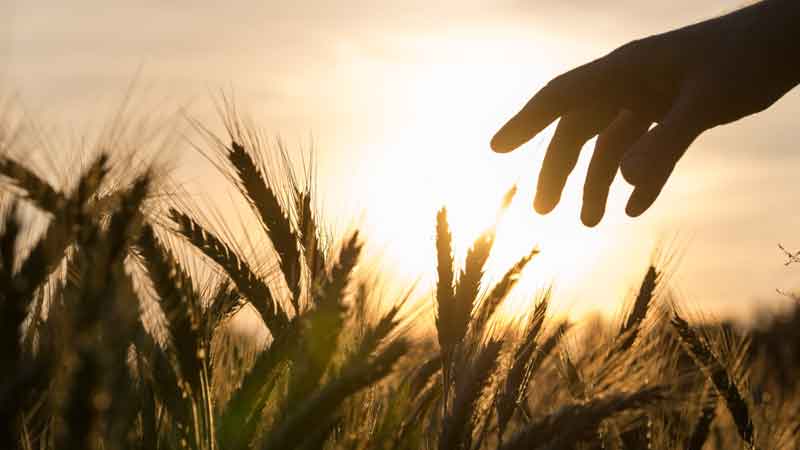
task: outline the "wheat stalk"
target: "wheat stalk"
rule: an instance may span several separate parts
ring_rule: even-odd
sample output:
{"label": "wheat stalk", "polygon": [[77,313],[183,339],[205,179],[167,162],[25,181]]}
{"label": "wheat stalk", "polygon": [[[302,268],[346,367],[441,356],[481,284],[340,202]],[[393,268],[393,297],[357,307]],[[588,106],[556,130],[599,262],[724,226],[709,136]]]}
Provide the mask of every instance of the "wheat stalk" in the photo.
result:
{"label": "wheat stalk", "polygon": [[519,279],[522,272],[527,265],[540,250],[534,249],[518,261],[506,272],[501,280],[497,283],[483,300],[478,307],[471,324],[474,336],[477,338],[483,333],[487,324],[490,320],[499,306],[507,297],[515,286]]}
{"label": "wheat stalk", "polygon": [[361,249],[361,245],[358,240],[358,234],[354,233],[342,247],[338,260],[331,269],[331,273],[318,288],[315,294],[319,299],[314,302],[316,308],[302,317],[304,328],[302,343],[304,348],[295,355],[286,401],[289,405],[308,396],[319,384],[335,353],[344,322],[344,315],[347,310],[344,301],[345,291],[357,263]]}
{"label": "wheat stalk", "polygon": [[[21,356],[19,345],[22,324],[25,318],[25,310],[20,304],[13,302],[13,298],[9,298],[4,295],[0,301],[0,319],[2,323],[0,327],[0,358],[2,358],[2,367],[6,367],[13,372]],[[5,212],[2,233],[0,237],[0,272],[2,287],[10,287],[13,279],[15,258],[21,225],[17,216],[17,204],[13,203]],[[3,375],[1,379],[5,380],[8,375]]]}
{"label": "wheat stalk", "polygon": [[306,191],[301,192],[297,191],[295,196],[296,200],[296,210],[298,213],[298,228],[302,242],[303,254],[309,274],[311,284],[323,276],[326,265],[326,253],[321,239],[319,227],[315,219],[312,205],[310,192]]}
{"label": "wheat stalk", "polygon": [[562,377],[566,381],[568,390],[571,396],[575,399],[581,401],[585,400],[588,394],[586,384],[580,371],[574,362],[569,352],[566,348],[562,348],[560,355],[558,367]]}
{"label": "wheat stalk", "polygon": [[754,428],[747,404],[741,395],[735,383],[724,366],[692,328],[685,320],[675,313],[671,323],[678,334],[683,345],[715,386],[717,391],[723,398],[727,407],[733,418],[740,436],[750,446],[754,446]]}
{"label": "wheat stalk", "polygon": [[255,438],[257,426],[260,422],[262,413],[267,400],[278,380],[279,372],[300,341],[302,328],[300,319],[295,316],[289,323],[282,333],[272,342],[270,346],[258,355],[253,366],[243,378],[239,387],[232,394],[225,408],[219,421],[218,433],[220,441],[225,443],[227,449],[246,449]]}
{"label": "wheat stalk", "polygon": [[[482,234],[468,251],[464,268],[460,273],[459,279],[455,284],[452,301],[445,296],[443,301],[439,302],[437,321],[437,326],[443,365],[444,400],[443,407],[447,409],[451,378],[450,371],[455,359],[457,351],[467,333],[474,308],[478,299],[484,266],[489,256],[494,240],[494,227]],[[447,244],[450,240],[449,236],[443,236],[440,240],[437,236],[437,245],[441,241],[442,248],[439,252],[443,261],[447,260]],[[437,234],[447,231],[446,220],[446,215],[442,214],[441,224],[437,225]],[[446,290],[446,284],[441,284],[443,290]]]}
{"label": "wheat stalk", "polygon": [[593,436],[601,422],[623,411],[640,408],[654,403],[662,399],[664,390],[659,387],[650,387],[631,393],[621,393],[593,398],[583,403],[564,406],[557,411],[525,427],[502,446],[500,450],[517,450],[533,448],[538,449],[563,449],[570,448],[577,443]]}
{"label": "wheat stalk", "polygon": [[537,341],[544,324],[551,291],[548,289],[529,316],[525,331],[516,348],[513,355],[511,365],[506,376],[503,387],[498,394],[495,405],[497,410],[498,435],[501,440],[504,431],[519,403],[523,398],[532,375],[538,367],[530,367],[533,361],[532,357],[536,353],[538,346]]}
{"label": "wheat stalk", "polygon": [[62,193],[57,191],[46,181],[28,168],[8,157],[0,157],[0,174],[10,179],[13,184],[18,188],[23,191],[28,199],[41,210],[50,213],[54,213],[61,209],[66,203],[66,198]]}
{"label": "wheat stalk", "polygon": [[457,336],[454,322],[457,314],[457,310],[454,295],[454,263],[452,247],[452,236],[448,222],[446,209],[442,208],[437,214],[436,225],[437,271],[438,275],[436,297],[437,305],[436,318],[437,336],[440,348],[444,389],[444,403],[446,408],[449,389],[450,369],[452,362],[452,356],[457,340]]}
{"label": "wheat stalk", "polygon": [[472,444],[473,420],[476,407],[484,390],[489,383],[490,378],[496,366],[502,342],[498,340],[490,340],[479,352],[471,366],[456,378],[456,389],[452,407],[444,419],[438,445],[439,450],[470,449]]}
{"label": "wheat stalk", "polygon": [[165,352],[145,328],[140,316],[134,335],[134,344],[142,370],[142,376],[176,422],[188,425],[189,421],[189,416],[183,393],[179,388],[181,384],[179,375],[176,371],[177,367],[171,361]]}
{"label": "wheat stalk", "polygon": [[228,151],[228,159],[237,174],[240,188],[259,217],[279,257],[280,265],[286,283],[292,293],[292,302],[299,313],[299,304],[301,273],[299,245],[300,239],[293,229],[289,218],[275,193],[250,153],[240,144],[234,141]]}
{"label": "wheat stalk", "polygon": [[188,394],[199,392],[200,378],[202,360],[208,352],[198,332],[200,321],[199,300],[191,278],[169,249],[165,247],[155,234],[151,225],[147,224],[142,229],[138,242],[139,253],[141,254],[143,264],[158,296],[159,304],[167,320],[167,324],[175,351],[175,355],[181,375],[189,385],[184,385],[179,378],[179,386],[186,390]]}
{"label": "wheat stalk", "polygon": [[222,268],[236,285],[238,290],[247,297],[248,301],[255,306],[267,326],[274,335],[280,334],[287,327],[289,320],[282,308],[274,299],[270,290],[266,283],[258,277],[248,264],[216,236],[187,215],[171,208],[170,215],[172,219],[178,226],[178,232],[186,238],[189,242]]}
{"label": "wheat stalk", "polygon": [[14,298],[22,310],[26,310],[34,292],[45,280],[63,258],[66,250],[71,243],[85,229],[80,226],[86,221],[85,209],[89,198],[99,186],[107,172],[107,156],[102,153],[84,173],[78,182],[77,186],[69,197],[61,211],[53,219],[40,239],[33,247],[25,260],[21,263],[20,268],[9,284],[5,286],[7,302]]}
{"label": "wheat stalk", "polygon": [[303,444],[307,437],[305,431],[320,426],[332,415],[346,398],[386,377],[391,371],[397,360],[407,352],[408,344],[401,339],[389,344],[376,355],[365,359],[364,355],[370,355],[377,346],[377,342],[364,342],[343,363],[342,372],[324,385],[312,396],[294,408],[293,412],[284,420],[277,424],[266,434],[268,441],[262,448],[268,450],[295,448]]}
{"label": "wheat stalk", "polygon": [[419,396],[428,385],[433,376],[441,369],[442,365],[441,354],[437,354],[429,358],[414,371],[407,384],[411,392],[414,397]]}
{"label": "wheat stalk", "polygon": [[[526,367],[525,374],[523,378],[521,395],[524,395],[527,386],[534,373],[540,368],[544,361],[554,350],[559,344],[571,326],[568,322],[563,322],[557,326],[555,331],[535,350],[534,355]],[[521,397],[516,400],[521,402]]]}
{"label": "wheat stalk", "polygon": [[709,435],[712,424],[716,416],[718,397],[716,392],[712,389],[706,389],[707,395],[703,407],[695,423],[690,437],[686,446],[686,450],[701,450],[705,443]]}
{"label": "wheat stalk", "polygon": [[302,429],[319,423],[335,412],[341,402],[349,396],[387,376],[395,363],[408,349],[405,340],[395,340],[384,345],[389,336],[396,328],[398,324],[397,315],[400,307],[394,307],[372,326],[368,328],[357,347],[342,363],[340,373],[335,375],[326,383],[305,399],[297,399],[300,405],[294,409],[295,413],[289,415],[273,426],[272,431],[266,434],[268,442],[264,448],[280,449],[298,445],[306,439],[302,434]]}
{"label": "wheat stalk", "polygon": [[241,294],[236,289],[231,286],[229,281],[226,279],[219,284],[210,298],[208,305],[203,313],[202,323],[204,323],[205,333],[209,341],[217,327],[224,321],[232,317],[238,313],[244,305]]}
{"label": "wheat stalk", "polygon": [[[80,276],[81,283],[78,301],[71,312],[71,340],[68,344],[75,356],[77,363],[64,405],[67,432],[60,443],[63,447],[91,445],[92,441],[113,439],[122,431],[115,420],[132,420],[133,414],[124,398],[132,398],[129,371],[125,366],[127,362],[127,347],[135,331],[138,315],[138,298],[131,303],[133,289],[123,268],[129,242],[138,224],[139,208],[147,194],[150,178],[146,173],[135,180],[132,187],[125,192],[121,207],[112,213],[107,228],[94,221],[85,222],[78,240]],[[87,199],[93,190],[81,182],[77,190],[79,198]],[[108,405],[100,408],[96,403],[98,398],[108,398]],[[99,164],[94,175],[99,179],[103,164]],[[111,301],[105,299],[112,292]]]}
{"label": "wheat stalk", "polygon": [[650,265],[645,276],[629,313],[621,326],[618,337],[619,341],[616,349],[623,352],[629,349],[635,342],[652,301],[653,295],[658,283],[659,274],[654,265]]}
{"label": "wheat stalk", "polygon": [[455,288],[453,321],[452,325],[456,343],[460,343],[466,333],[478,297],[485,264],[488,259],[494,241],[495,233],[493,228],[484,232],[474,243],[467,253],[465,267],[461,272]]}

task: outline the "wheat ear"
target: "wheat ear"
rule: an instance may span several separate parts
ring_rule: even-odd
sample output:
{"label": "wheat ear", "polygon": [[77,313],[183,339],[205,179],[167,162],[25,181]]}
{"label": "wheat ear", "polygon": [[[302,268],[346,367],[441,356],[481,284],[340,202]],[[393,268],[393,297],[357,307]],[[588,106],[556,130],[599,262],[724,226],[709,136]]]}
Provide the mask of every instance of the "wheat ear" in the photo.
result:
{"label": "wheat ear", "polygon": [[740,436],[751,447],[754,443],[754,426],[750,415],[748,406],[735,383],[724,366],[688,323],[676,313],[671,322],[686,349],[695,360],[698,365],[706,374],[724,400],[727,407],[733,418]]}
{"label": "wheat ear", "polygon": [[286,327],[289,321],[283,309],[275,300],[267,284],[259,277],[255,273],[245,261],[215,235],[203,227],[189,216],[172,208],[169,213],[173,221],[178,227],[178,232],[210,259],[219,265],[228,275],[237,287],[240,292],[246,296],[249,302],[253,304],[274,336],[281,333]]}
{"label": "wheat ear", "polygon": [[257,214],[279,257],[280,265],[286,283],[292,293],[292,302],[299,313],[299,305],[301,274],[300,255],[298,247],[300,240],[293,228],[290,220],[277,196],[250,153],[240,143],[232,142],[228,154],[228,159],[237,174],[240,188]]}

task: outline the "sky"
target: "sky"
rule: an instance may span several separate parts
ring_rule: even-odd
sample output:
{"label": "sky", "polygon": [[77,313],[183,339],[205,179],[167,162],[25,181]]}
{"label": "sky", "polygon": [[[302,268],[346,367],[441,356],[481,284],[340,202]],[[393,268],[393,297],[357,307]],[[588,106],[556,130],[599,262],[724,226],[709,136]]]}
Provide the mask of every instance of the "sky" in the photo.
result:
{"label": "sky", "polygon": [[[561,302],[572,311],[615,310],[659,245],[674,256],[668,281],[684,300],[721,315],[751,316],[752,311],[781,304],[775,289],[792,290],[797,272],[784,264],[777,243],[800,249],[800,217],[791,206],[798,191],[793,168],[798,167],[800,92],[793,91],[766,112],[703,134],[682,160],[661,198],[643,217],[633,220],[623,214],[629,188],[620,177],[615,181],[606,218],[595,230],[579,224],[580,193],[592,142],[588,143],[556,212],[542,218],[530,207],[538,169],[551,130],[510,155],[494,155],[487,145],[494,131],[549,79],[632,40],[741,8],[741,0],[571,1],[391,1],[323,0],[214,2],[209,0],[120,2],[11,0],[0,5],[0,87],[49,134],[76,134],[106,121],[135,82],[136,113],[145,116],[177,110],[218,130],[213,99],[222,91],[232,94],[238,107],[270,136],[280,136],[288,148],[301,153],[313,146],[323,212],[340,231],[354,224],[363,228],[381,263],[403,279],[432,283],[434,212],[444,204],[450,211],[458,256],[462,256],[471,239],[495,219],[496,204],[513,183],[520,185],[517,199],[501,224],[490,276],[496,276],[537,243],[543,252],[526,273],[520,292],[554,283]],[[182,144],[167,150],[188,190],[223,211],[228,199],[208,162]]]}

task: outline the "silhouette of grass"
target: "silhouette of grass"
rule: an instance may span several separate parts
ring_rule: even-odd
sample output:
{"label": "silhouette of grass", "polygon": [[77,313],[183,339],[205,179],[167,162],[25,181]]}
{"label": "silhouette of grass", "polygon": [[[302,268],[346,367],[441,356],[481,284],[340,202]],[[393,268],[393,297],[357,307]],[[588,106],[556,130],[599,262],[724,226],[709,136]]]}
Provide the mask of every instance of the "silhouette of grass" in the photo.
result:
{"label": "silhouette of grass", "polygon": [[[175,200],[151,195],[159,171],[131,166],[128,182],[110,186],[113,148],[90,161],[70,188],[50,184],[22,161],[0,156],[0,174],[9,193],[0,227],[0,448],[60,448],[238,450],[261,449],[624,449],[733,448],[739,439],[756,448],[797,448],[800,430],[795,422],[800,393],[769,377],[771,360],[751,351],[730,359],[717,350],[728,345],[717,323],[690,326],[681,316],[665,317],[669,297],[662,264],[652,263],[620,323],[575,324],[554,315],[551,289],[541,291],[523,321],[493,321],[538,250],[522,255],[494,285],[484,275],[498,228],[492,225],[477,237],[463,262],[454,259],[451,225],[444,207],[436,214],[436,284],[426,298],[435,315],[434,337],[420,326],[425,316],[409,311],[405,299],[392,303],[371,283],[360,267],[368,237],[355,232],[336,242],[325,238],[315,190],[299,185],[285,157],[283,165],[268,164],[267,149],[231,111],[227,138],[211,138],[220,168],[262,225],[255,228],[275,251],[262,259],[241,253],[235,237],[218,234],[199,220],[203,211],[177,207]],[[26,204],[46,213],[44,231],[29,243],[23,242],[31,219],[21,211]],[[514,187],[499,202],[497,222],[514,200]],[[263,322],[270,334],[261,341],[251,334]],[[731,415],[717,415],[718,397]],[[277,267],[268,280],[259,268]],[[744,340],[746,331],[726,332]]]}
{"label": "silhouette of grass", "polygon": [[672,320],[672,324],[676,330],[681,340],[689,352],[696,361],[701,369],[705,372],[724,400],[727,407],[733,418],[740,436],[750,446],[754,446],[754,426],[749,413],[749,407],[742,397],[740,391],[724,366],[687,322],[676,313]]}

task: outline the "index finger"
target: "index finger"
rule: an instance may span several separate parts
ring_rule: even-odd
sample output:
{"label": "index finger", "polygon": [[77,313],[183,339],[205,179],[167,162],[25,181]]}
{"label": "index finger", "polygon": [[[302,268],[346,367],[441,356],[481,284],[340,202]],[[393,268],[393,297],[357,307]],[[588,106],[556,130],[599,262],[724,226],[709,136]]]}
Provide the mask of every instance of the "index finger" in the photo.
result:
{"label": "index finger", "polygon": [[556,119],[575,106],[589,93],[594,96],[603,63],[600,59],[576,68],[553,79],[533,96],[522,109],[499,130],[492,139],[491,146],[495,152],[504,153],[512,151],[534,137]]}

